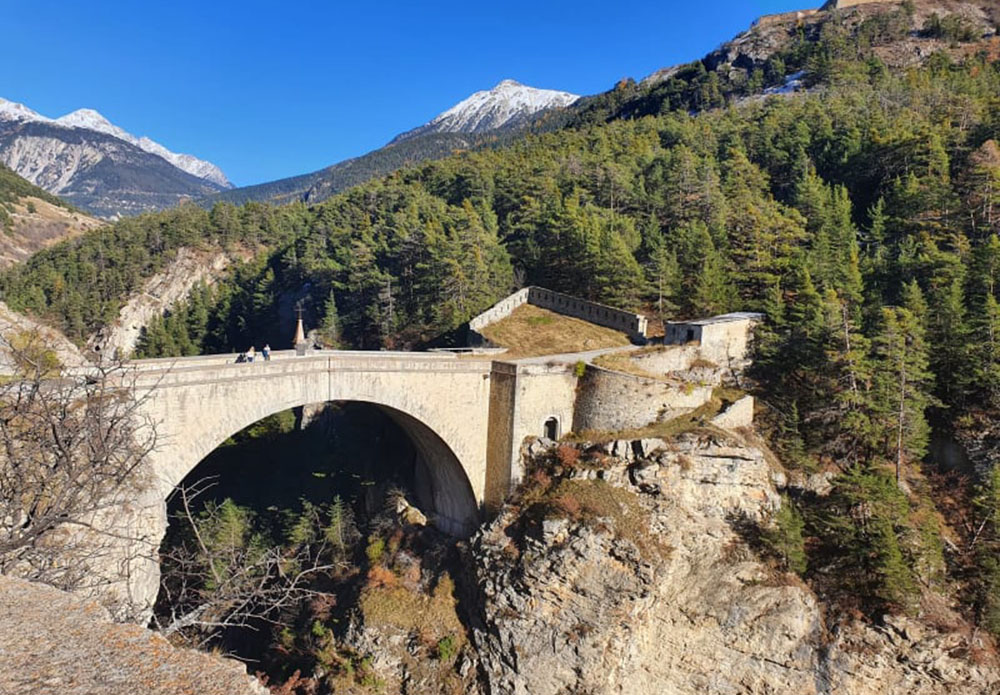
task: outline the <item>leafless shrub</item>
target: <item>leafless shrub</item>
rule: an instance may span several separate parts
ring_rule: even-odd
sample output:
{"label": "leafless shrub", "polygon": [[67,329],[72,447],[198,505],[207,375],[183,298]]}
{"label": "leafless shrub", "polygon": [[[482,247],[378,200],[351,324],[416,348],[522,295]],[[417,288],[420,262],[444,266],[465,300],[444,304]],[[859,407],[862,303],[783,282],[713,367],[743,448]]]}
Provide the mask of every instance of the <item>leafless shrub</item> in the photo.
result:
{"label": "leafless shrub", "polygon": [[156,550],[143,542],[142,531],[132,514],[149,480],[144,463],[156,444],[155,428],[142,414],[142,399],[137,396],[133,373],[123,364],[105,364],[71,370],[63,368],[47,341],[37,333],[24,332],[0,336],[4,373],[0,378],[0,573],[49,583],[60,588],[101,594],[109,585],[126,583],[135,560]]}
{"label": "leafless shrub", "polygon": [[173,522],[179,526],[176,541],[160,555],[163,573],[154,624],[163,635],[178,637],[192,646],[205,647],[216,643],[229,628],[257,629],[264,625],[285,625],[284,619],[294,614],[304,601],[328,598],[326,593],[314,588],[323,574],[347,567],[345,558],[336,543],[336,536],[344,531],[333,526],[341,523],[354,524],[349,520],[332,518],[328,521],[320,520],[315,508],[308,510],[295,526],[288,543],[279,546],[257,533],[251,512],[230,502],[195,504],[195,500],[214,485],[213,479],[205,479],[190,487],[176,489],[180,510]]}

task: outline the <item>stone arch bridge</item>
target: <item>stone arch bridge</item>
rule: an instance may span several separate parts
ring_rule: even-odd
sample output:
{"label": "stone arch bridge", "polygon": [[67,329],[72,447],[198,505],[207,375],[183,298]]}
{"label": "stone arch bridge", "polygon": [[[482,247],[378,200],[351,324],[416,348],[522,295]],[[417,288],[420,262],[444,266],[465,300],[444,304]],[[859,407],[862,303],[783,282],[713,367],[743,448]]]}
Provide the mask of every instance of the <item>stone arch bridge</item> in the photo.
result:
{"label": "stone arch bridge", "polygon": [[602,353],[630,348],[609,349],[504,362],[478,354],[340,351],[274,352],[270,362],[235,363],[235,354],[132,361],[126,365],[142,412],[156,428],[157,443],[148,460],[152,483],[112,524],[124,539],[143,538],[143,552],[126,539],[122,557],[104,569],[116,577],[127,577],[127,603],[136,608],[153,605],[159,586],[158,548],[167,528],[166,501],[177,486],[211,452],[231,436],[267,416],[296,407],[329,402],[365,402],[384,411],[409,436],[417,453],[416,482],[418,501],[438,528],[458,536],[471,532],[500,505],[508,492],[523,476],[521,446],[530,435],[556,438],[567,431],[615,431],[640,426],[668,414],[696,409],[711,393],[711,387],[689,390],[670,381],[660,382],[589,366],[582,377],[579,365]]}
{"label": "stone arch bridge", "polygon": [[[544,395],[518,365],[451,353],[316,351],[297,356],[294,351],[276,351],[269,362],[234,363],[235,354],[131,361],[128,366],[141,411],[156,428],[157,445],[148,458],[153,482],[130,511],[130,536],[142,535],[151,548],[137,560],[128,560],[128,600],[134,605],[152,605],[158,589],[159,571],[155,550],[167,529],[166,501],[178,484],[210,453],[232,435],[269,415],[300,406],[335,401],[365,402],[383,410],[409,436],[418,454],[417,482],[423,493],[420,502],[440,529],[458,536],[470,532],[496,507],[519,477],[520,444],[528,434],[543,435],[553,419],[571,424],[576,380],[565,365],[529,370],[556,376],[562,384],[563,399]],[[536,398],[523,398],[526,391],[539,392]],[[518,403],[528,405],[518,418]]]}
{"label": "stone arch bridge", "polygon": [[422,501],[433,508],[437,525],[451,533],[460,534],[476,525],[486,504],[497,504],[506,492],[511,451],[498,450],[489,455],[490,401],[493,362],[479,359],[459,359],[451,353],[413,353],[324,351],[296,357],[293,351],[278,351],[269,362],[233,364],[233,355],[133,361],[135,388],[143,412],[156,427],[157,445],[150,457],[157,497],[164,498],[210,453],[235,433],[272,414],[300,406],[335,401],[352,401],[373,404],[392,418],[410,438],[425,465],[425,485],[431,498]]}

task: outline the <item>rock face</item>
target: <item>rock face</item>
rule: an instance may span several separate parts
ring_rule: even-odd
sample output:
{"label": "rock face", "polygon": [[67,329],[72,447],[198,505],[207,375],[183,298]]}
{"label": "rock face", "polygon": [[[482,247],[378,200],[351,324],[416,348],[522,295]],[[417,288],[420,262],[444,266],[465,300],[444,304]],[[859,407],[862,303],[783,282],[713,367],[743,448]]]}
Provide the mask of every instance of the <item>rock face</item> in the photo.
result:
{"label": "rock face", "polygon": [[128,357],[137,347],[143,330],[153,318],[161,316],[177,303],[187,298],[195,286],[202,282],[211,284],[223,274],[233,260],[229,254],[221,251],[205,253],[183,247],[168,267],[147,280],[141,291],[132,296],[119,312],[118,318],[114,323],[102,328],[88,339],[88,348],[96,354]]}
{"label": "rock face", "polygon": [[[108,217],[136,214],[169,207],[183,200],[212,194],[229,187],[215,180],[222,176],[212,165],[169,152],[151,141],[135,138],[103,120],[81,118],[79,113],[70,115],[70,121],[48,119],[18,104],[0,100],[0,160],[28,181],[97,216]],[[201,170],[201,164],[208,165],[212,170]],[[197,176],[185,169],[200,172]]]}
{"label": "rock face", "polygon": [[[801,10],[760,17],[751,28],[726,43],[702,59],[705,68],[723,73],[739,72],[747,76],[756,68],[761,68],[772,55],[788,48],[801,31],[809,39],[817,38],[824,22],[835,21],[853,33],[867,18],[898,10],[903,0],[829,0],[820,10],[808,9],[805,2]],[[942,16],[958,14],[987,39],[996,36],[997,4],[978,0],[914,0],[909,34],[905,38],[875,47],[875,52],[888,66],[899,69],[919,64],[938,51],[943,51],[960,60],[963,55],[973,55],[982,45],[953,46],[947,41],[922,35],[920,31],[928,17],[934,13]],[[676,74],[683,66],[670,66],[656,71],[643,79],[643,85],[650,86],[666,81]],[[792,93],[795,89],[771,93]]]}
{"label": "rock face", "polygon": [[617,457],[606,461],[600,470],[575,470],[571,476],[595,486],[609,485],[632,494],[648,514],[649,535],[659,543],[660,553],[639,547],[611,519],[588,523],[551,518],[520,534],[519,510],[509,507],[474,539],[471,556],[483,606],[473,637],[489,693],[545,695],[563,693],[665,695],[763,693],[841,693],[976,694],[1000,692],[1000,671],[950,656],[965,637],[939,632],[906,619],[889,620],[883,628],[852,623],[828,635],[822,607],[809,589],[792,576],[777,576],[752,554],[734,530],[734,518],[761,523],[781,504],[771,479],[780,477],[757,448],[713,434],[688,434],[669,442],[643,440],[621,447],[635,463]]}
{"label": "rock face", "polygon": [[157,634],[135,625],[113,624],[100,606],[46,586],[0,576],[0,692],[39,695],[132,695],[139,693],[146,695],[266,695],[267,689],[247,674],[242,664],[186,649],[175,648]]}
{"label": "rock face", "polygon": [[[9,309],[4,302],[0,302],[0,334],[9,340],[20,334],[27,336],[38,336],[47,348],[53,350],[61,364],[68,367],[76,367],[85,366],[88,362],[75,345],[59,332],[45,325],[30,319]],[[12,373],[14,367],[10,353],[0,346],[0,375]]]}

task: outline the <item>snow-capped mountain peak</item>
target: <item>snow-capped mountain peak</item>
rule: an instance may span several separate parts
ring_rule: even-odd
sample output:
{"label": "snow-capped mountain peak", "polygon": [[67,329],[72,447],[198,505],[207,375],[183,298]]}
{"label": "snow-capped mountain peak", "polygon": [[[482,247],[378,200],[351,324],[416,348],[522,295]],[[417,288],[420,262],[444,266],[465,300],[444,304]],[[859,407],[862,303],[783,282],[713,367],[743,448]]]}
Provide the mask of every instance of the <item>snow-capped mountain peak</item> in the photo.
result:
{"label": "snow-capped mountain peak", "polygon": [[189,174],[227,188],[232,186],[224,174],[216,165],[188,154],[175,153],[147,137],[137,137],[115,125],[96,110],[85,108],[79,109],[56,119],[50,119],[21,104],[0,98],[0,120],[28,122],[42,122],[66,128],[78,128],[102,133],[124,141],[147,152],[161,157],[174,166]]}
{"label": "snow-capped mountain peak", "polygon": [[533,88],[507,78],[491,89],[477,92],[440,114],[428,123],[394,138],[393,143],[430,132],[469,133],[478,133],[497,129],[527,120],[539,112],[551,108],[569,106],[580,97],[567,92]]}
{"label": "snow-capped mountain peak", "polygon": [[22,104],[0,98],[0,120],[15,121],[50,121],[48,119]]}
{"label": "snow-capped mountain peak", "polygon": [[60,117],[56,119],[56,122],[68,126],[85,128],[118,136],[119,133],[123,134],[127,134],[125,131],[115,126],[97,111],[92,109],[82,108]]}

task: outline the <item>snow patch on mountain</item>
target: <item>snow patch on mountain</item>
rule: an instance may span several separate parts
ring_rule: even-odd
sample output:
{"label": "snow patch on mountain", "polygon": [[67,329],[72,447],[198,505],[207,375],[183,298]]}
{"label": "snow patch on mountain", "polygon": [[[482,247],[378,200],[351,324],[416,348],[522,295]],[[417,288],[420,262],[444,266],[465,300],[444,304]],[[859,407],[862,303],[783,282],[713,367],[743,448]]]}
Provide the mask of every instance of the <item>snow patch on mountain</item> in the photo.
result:
{"label": "snow patch on mountain", "polygon": [[493,130],[523,121],[540,112],[550,108],[569,106],[581,97],[567,92],[533,88],[508,79],[502,81],[490,90],[477,92],[439,115],[427,124],[397,136],[392,142],[396,142],[427,133],[441,132],[456,133],[478,133]]}
{"label": "snow patch on mountain", "polygon": [[48,118],[21,104],[0,98],[0,120],[31,122],[41,122],[68,128],[80,128],[105,134],[124,141],[152,154],[157,155],[184,172],[227,188],[233,188],[223,172],[216,165],[188,154],[175,153],[147,137],[137,137],[108,121],[102,114],[92,109],[80,109],[55,119]]}
{"label": "snow patch on mountain", "polygon": [[39,121],[50,122],[51,120],[44,117],[22,104],[0,98],[0,120],[17,121]]}

